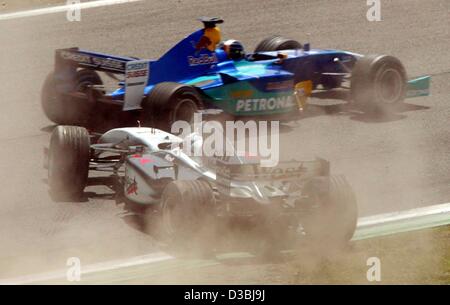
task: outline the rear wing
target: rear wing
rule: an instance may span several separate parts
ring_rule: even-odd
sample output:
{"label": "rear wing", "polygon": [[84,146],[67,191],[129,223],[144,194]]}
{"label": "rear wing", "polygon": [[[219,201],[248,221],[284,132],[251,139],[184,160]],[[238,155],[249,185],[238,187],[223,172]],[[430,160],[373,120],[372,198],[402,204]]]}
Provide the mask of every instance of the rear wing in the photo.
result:
{"label": "rear wing", "polygon": [[232,181],[278,181],[305,180],[319,176],[329,176],[330,166],[328,161],[320,158],[315,159],[317,160],[305,161],[298,161],[294,160],[290,161],[280,161],[276,167],[261,167],[258,161],[242,163],[239,164],[232,162],[220,160],[216,160],[217,180],[228,184]]}
{"label": "rear wing", "polygon": [[111,55],[93,52],[81,50],[78,48],[70,48],[66,49],[58,49],[55,53],[55,69],[57,70],[64,67],[81,68],[93,69],[93,70],[111,73],[121,74],[125,74],[127,62],[137,60],[133,58],[113,56]]}
{"label": "rear wing", "polygon": [[78,48],[70,48],[68,49],[58,49],[55,53],[55,80],[60,91],[64,93],[71,93],[72,88],[69,84],[73,84],[76,76],[76,72],[78,68],[83,68],[113,74],[119,74],[124,75],[124,82],[125,92],[123,108],[124,111],[141,109],[141,102],[144,95],[145,88],[148,83],[150,72],[150,61],[127,57],[116,56],[94,52],[81,50]]}

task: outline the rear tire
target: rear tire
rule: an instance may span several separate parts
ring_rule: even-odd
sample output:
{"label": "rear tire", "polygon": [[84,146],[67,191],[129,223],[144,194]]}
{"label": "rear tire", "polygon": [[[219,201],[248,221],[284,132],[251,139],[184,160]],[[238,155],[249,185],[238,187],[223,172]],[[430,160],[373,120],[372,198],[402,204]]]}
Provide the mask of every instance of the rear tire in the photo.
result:
{"label": "rear tire", "polygon": [[358,213],[356,200],[352,189],[344,176],[331,176],[329,177],[320,177],[314,178],[306,184],[302,193],[309,198],[310,202],[309,212],[300,221],[308,240],[319,246],[328,248],[331,246],[340,247],[346,245],[351,239],[356,228]]}
{"label": "rear tire", "polygon": [[215,201],[213,192],[209,184],[204,181],[196,180],[194,181],[174,181],[168,184],[164,190],[161,199],[162,223],[162,230],[166,240],[171,245],[183,249],[183,251],[207,253],[212,251],[210,238],[214,237],[215,230],[213,209]]}
{"label": "rear tire", "polygon": [[385,55],[369,55],[357,60],[352,71],[351,82],[351,93],[353,101],[365,111],[374,114],[382,114],[388,112],[397,104],[402,102],[406,97],[407,79],[405,69],[400,61],[396,57]]}
{"label": "rear tire", "polygon": [[171,132],[172,124],[177,121],[185,121],[192,124],[195,112],[203,108],[201,98],[197,92],[193,87],[171,82],[163,82],[155,86],[142,104],[144,118],[143,120],[145,124],[166,131]]}
{"label": "rear tire", "polygon": [[292,49],[301,49],[302,47],[301,43],[295,40],[289,39],[276,35],[267,38],[263,40],[259,43],[255,49],[255,53],[261,52],[278,51]]}
{"label": "rear tire", "polygon": [[[41,94],[41,105],[44,112],[49,119],[55,123],[61,125],[85,125],[89,118],[93,105],[88,102],[82,103],[72,100],[69,96],[65,96],[57,91],[54,73],[50,73],[47,77],[44,83]],[[73,84],[69,85],[69,92],[86,92],[88,85],[102,85],[103,83],[99,75],[95,71],[85,69],[77,71],[74,82]]]}
{"label": "rear tire", "polygon": [[90,140],[88,132],[85,128],[73,126],[57,126],[54,130],[51,136],[48,160],[48,181],[51,193],[59,199],[68,200],[80,197],[87,183],[90,157]]}

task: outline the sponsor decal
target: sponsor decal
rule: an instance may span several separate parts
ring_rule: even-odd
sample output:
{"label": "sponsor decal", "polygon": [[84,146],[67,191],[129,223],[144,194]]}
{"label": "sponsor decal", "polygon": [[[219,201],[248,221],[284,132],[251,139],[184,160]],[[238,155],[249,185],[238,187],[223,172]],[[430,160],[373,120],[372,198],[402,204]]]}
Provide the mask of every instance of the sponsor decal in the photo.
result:
{"label": "sponsor decal", "polygon": [[60,54],[61,58],[68,60],[74,61],[80,63],[92,64],[91,63],[91,57],[87,55],[83,54],[76,53],[67,51],[61,51]]}
{"label": "sponsor decal", "polygon": [[123,69],[124,65],[123,62],[114,60],[112,59],[95,57],[91,57],[92,61],[94,64],[94,65],[106,68],[119,69]]}
{"label": "sponsor decal", "polygon": [[305,108],[308,97],[312,94],[313,85],[312,81],[304,81],[300,82],[295,85],[294,94],[296,98],[299,109],[302,110]]}
{"label": "sponsor decal", "polygon": [[148,65],[148,62],[132,62],[127,65],[127,70],[130,71],[140,70],[147,69]]}
{"label": "sponsor decal", "polygon": [[136,155],[131,156],[131,158],[136,159],[138,159],[140,164],[143,165],[150,163],[152,163],[155,161],[149,158],[145,157],[143,157],[143,156],[139,154],[134,154]]}
{"label": "sponsor decal", "polygon": [[294,86],[294,84],[292,80],[286,80],[288,81],[275,82],[271,82],[267,83],[266,88],[266,90],[288,90],[293,88]]}
{"label": "sponsor decal", "polygon": [[129,195],[133,194],[138,195],[137,190],[138,192],[138,186],[135,178],[134,177],[132,182],[130,179],[131,178],[126,178],[126,191],[127,195]]}
{"label": "sponsor decal", "polygon": [[294,104],[292,96],[281,96],[283,97],[278,97],[255,99],[241,99],[237,101],[236,106],[236,111],[242,112],[263,111],[282,109],[286,108],[290,108],[294,106]]}
{"label": "sponsor decal", "polygon": [[125,86],[126,90],[125,95],[125,102],[123,108],[124,111],[139,109],[141,109],[141,103],[150,73],[150,63],[146,60],[138,60],[134,61],[130,61],[126,63],[125,76]]}
{"label": "sponsor decal", "polygon": [[253,95],[253,91],[251,90],[241,90],[239,91],[235,91],[230,93],[230,97],[234,99],[244,99],[249,98]]}
{"label": "sponsor decal", "polygon": [[308,168],[304,167],[303,163],[301,163],[297,166],[291,167],[282,168],[284,167],[268,168],[260,168],[260,173],[265,175],[269,175],[274,179],[278,179],[290,177],[295,176],[300,176],[308,172]]}
{"label": "sponsor decal", "polygon": [[117,70],[124,70],[125,64],[124,62],[108,58],[97,57],[86,54],[81,54],[81,53],[62,50],[60,53],[61,58],[83,64],[91,66],[110,69]]}
{"label": "sponsor decal", "polygon": [[144,77],[148,76],[148,62],[139,62],[137,63],[131,63],[127,64],[127,68],[126,77],[129,78]]}
{"label": "sponsor decal", "polygon": [[210,56],[206,54],[203,54],[197,57],[193,56],[188,56],[188,62],[190,66],[207,65],[215,64],[219,62],[215,53],[214,53]]}
{"label": "sponsor decal", "polygon": [[127,72],[127,76],[128,78],[137,77],[142,77],[147,76],[147,70],[140,70],[138,71],[133,71]]}
{"label": "sponsor decal", "polygon": [[150,163],[153,163],[153,160],[148,158],[141,158],[140,160],[140,164],[143,165]]}

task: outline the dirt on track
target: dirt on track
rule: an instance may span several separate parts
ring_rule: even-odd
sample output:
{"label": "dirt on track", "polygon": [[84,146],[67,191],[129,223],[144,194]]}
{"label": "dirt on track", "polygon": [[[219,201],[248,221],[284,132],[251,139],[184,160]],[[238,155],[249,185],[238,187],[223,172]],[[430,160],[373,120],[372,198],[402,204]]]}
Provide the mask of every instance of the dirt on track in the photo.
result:
{"label": "dirt on track", "polygon": [[[206,266],[180,272],[166,272],[159,275],[147,276],[137,272],[127,279],[122,280],[119,271],[115,277],[97,277],[107,283],[115,283],[134,284],[141,283],[152,284],[156,283],[171,284],[276,284],[381,284],[450,284],[450,227],[438,229],[434,229],[354,242],[346,249],[320,254],[309,249],[301,250],[295,253],[285,254],[274,260],[264,260],[252,257],[223,259],[213,266]],[[373,264],[372,258],[379,259],[380,281],[374,281]],[[123,272],[128,275],[134,274]]]}

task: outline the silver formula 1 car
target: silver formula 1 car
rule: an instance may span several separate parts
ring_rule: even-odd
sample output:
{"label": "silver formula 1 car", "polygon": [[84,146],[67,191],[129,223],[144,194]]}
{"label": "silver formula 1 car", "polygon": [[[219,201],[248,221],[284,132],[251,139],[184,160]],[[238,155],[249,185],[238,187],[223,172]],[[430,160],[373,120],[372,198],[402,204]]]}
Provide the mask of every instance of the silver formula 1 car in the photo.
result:
{"label": "silver formula 1 car", "polygon": [[127,200],[142,206],[157,207],[161,215],[162,230],[169,240],[192,244],[192,240],[202,232],[214,232],[217,225],[242,220],[262,229],[269,242],[270,247],[275,247],[285,236],[300,235],[327,245],[331,243],[346,243],[353,236],[357,219],[357,207],[353,191],[343,176],[329,176],[329,162],[322,160],[281,162],[275,167],[262,168],[257,158],[243,157],[200,157],[190,156],[183,147],[202,144],[202,136],[188,136],[183,139],[158,129],[137,127],[113,129],[101,135],[90,134],[85,128],[72,126],[59,126],[53,131],[47,155],[48,180],[51,193],[67,197],[77,196],[83,193],[91,171],[108,171],[116,178],[121,189],[116,193],[123,193]]}

